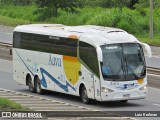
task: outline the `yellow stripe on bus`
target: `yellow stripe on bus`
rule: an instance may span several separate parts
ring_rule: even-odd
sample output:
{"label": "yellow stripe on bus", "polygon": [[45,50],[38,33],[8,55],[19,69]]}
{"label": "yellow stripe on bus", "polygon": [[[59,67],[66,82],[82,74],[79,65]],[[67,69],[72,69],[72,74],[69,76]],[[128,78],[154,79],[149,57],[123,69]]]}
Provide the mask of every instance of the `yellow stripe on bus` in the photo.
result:
{"label": "yellow stripe on bus", "polygon": [[78,81],[79,77],[78,71],[82,70],[81,69],[81,64],[77,57],[63,56],[63,63],[65,74],[68,80],[68,82],[71,82],[69,83],[74,84]]}
{"label": "yellow stripe on bus", "polygon": [[72,34],[67,37],[73,39],[78,39],[78,36],[73,34]]}

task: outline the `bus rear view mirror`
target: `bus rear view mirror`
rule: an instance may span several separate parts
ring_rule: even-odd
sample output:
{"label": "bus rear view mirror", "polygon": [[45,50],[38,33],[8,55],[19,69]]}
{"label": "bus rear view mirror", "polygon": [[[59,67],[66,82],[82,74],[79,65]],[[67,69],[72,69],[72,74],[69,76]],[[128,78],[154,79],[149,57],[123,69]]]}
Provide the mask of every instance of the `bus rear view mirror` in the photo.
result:
{"label": "bus rear view mirror", "polygon": [[98,61],[102,62],[103,61],[102,56],[102,51],[100,47],[98,45],[97,47],[97,51]]}
{"label": "bus rear view mirror", "polygon": [[145,50],[147,53],[149,58],[153,57],[152,56],[152,53],[151,48],[148,44],[144,43],[141,43],[141,44],[145,49]]}

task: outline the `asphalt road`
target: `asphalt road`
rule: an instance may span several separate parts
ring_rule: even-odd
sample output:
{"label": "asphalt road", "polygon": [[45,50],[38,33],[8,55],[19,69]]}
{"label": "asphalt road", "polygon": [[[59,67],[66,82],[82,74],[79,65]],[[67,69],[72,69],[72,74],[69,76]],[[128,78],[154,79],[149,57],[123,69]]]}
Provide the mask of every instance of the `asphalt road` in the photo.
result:
{"label": "asphalt road", "polygon": [[0,42],[8,43],[12,44],[13,28],[14,29],[13,27],[0,26]]}
{"label": "asphalt road", "polygon": [[[148,67],[159,68],[160,68],[160,56],[154,56],[153,54],[152,58],[150,58],[146,57],[146,62]],[[159,52],[160,54],[160,51],[156,51]]]}
{"label": "asphalt road", "polygon": [[[160,89],[149,87],[148,97],[146,99],[138,100],[132,100],[128,101],[128,103],[110,102],[98,102],[94,101],[91,105],[87,105],[83,104],[79,98],[79,97],[72,96],[54,92],[46,92],[46,94],[44,95],[40,95],[41,97],[49,98],[52,99],[60,101],[65,102],[72,104],[75,104],[80,106],[87,107],[99,110],[108,111],[120,111],[120,114],[124,115],[127,114],[123,111],[160,111]],[[12,61],[9,61],[0,59],[0,88],[2,88],[16,91],[34,95],[39,96],[39,95],[35,94],[29,92],[28,87],[22,85],[18,85],[13,79],[12,74]],[[156,76],[151,76],[151,75],[147,77],[149,80],[154,78]],[[146,120],[146,118],[139,118],[142,119]],[[160,76],[156,78],[160,79]],[[155,120],[158,120],[158,118],[155,118]],[[154,120],[154,118],[151,119]]]}

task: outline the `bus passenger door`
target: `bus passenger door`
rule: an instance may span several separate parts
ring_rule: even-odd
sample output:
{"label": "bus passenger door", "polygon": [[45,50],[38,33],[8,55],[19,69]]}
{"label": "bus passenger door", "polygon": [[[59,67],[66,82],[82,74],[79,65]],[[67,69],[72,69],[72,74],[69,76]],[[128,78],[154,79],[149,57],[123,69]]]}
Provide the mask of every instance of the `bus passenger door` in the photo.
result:
{"label": "bus passenger door", "polygon": [[87,74],[87,78],[88,86],[87,84],[88,88],[88,96],[91,98],[95,99],[95,95],[93,94],[95,93],[94,86],[94,82],[93,84],[94,79],[93,74],[89,73]]}
{"label": "bus passenger door", "polygon": [[101,91],[100,86],[100,79],[93,75],[94,76],[93,80],[94,88],[94,92],[95,98],[96,100],[101,101],[101,93],[100,89]]}

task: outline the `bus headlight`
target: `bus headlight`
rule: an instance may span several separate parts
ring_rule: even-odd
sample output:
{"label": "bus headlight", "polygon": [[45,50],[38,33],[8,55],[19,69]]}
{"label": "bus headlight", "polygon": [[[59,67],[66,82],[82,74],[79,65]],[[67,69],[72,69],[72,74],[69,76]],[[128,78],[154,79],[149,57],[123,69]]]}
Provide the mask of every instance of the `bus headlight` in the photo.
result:
{"label": "bus headlight", "polygon": [[107,93],[115,91],[110,89],[109,88],[103,87],[102,87],[101,88],[102,92],[106,92]]}
{"label": "bus headlight", "polygon": [[144,87],[139,88],[139,90],[147,90],[147,85],[142,86]]}

